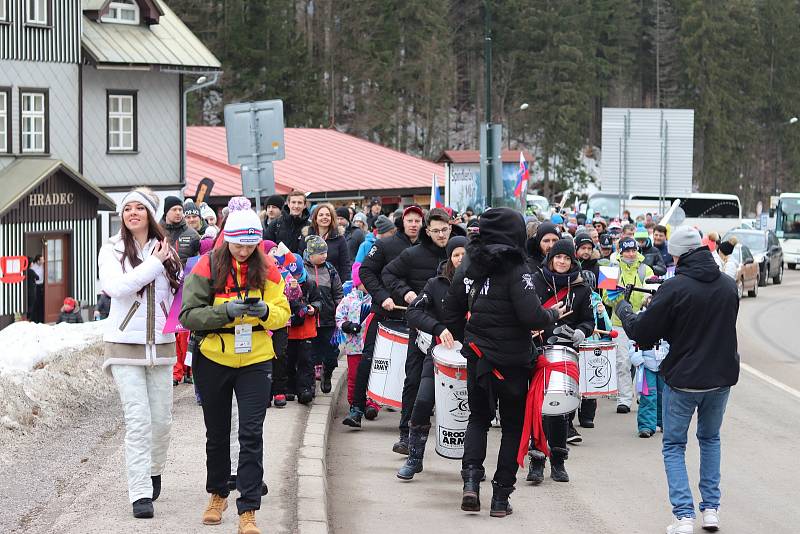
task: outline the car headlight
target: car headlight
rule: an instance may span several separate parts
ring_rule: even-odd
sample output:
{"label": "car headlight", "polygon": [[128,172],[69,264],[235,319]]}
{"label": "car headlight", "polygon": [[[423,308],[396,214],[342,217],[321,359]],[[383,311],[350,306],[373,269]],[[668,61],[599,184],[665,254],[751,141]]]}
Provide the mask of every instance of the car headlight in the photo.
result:
{"label": "car headlight", "polygon": [[765,258],[765,254],[754,254],[754,261],[757,263],[761,263],[763,262]]}

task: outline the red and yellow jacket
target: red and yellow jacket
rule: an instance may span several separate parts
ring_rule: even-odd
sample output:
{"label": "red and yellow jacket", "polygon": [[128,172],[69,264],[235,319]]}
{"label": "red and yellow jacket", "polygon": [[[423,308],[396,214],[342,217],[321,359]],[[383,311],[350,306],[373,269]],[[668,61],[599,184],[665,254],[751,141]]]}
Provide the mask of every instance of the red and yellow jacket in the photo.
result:
{"label": "red and yellow jacket", "polygon": [[[247,264],[232,260],[232,269],[228,275],[225,290],[218,293],[214,290],[209,256],[204,254],[184,281],[183,298],[180,319],[182,325],[200,335],[204,336],[200,344],[200,350],[205,357],[222,365],[237,368],[269,360],[275,357],[270,331],[285,327],[290,315],[289,305],[284,293],[284,282],[273,260],[269,257],[267,280],[263,288],[237,292],[233,277],[234,272],[237,277],[239,287],[246,287]],[[270,310],[264,321],[256,317],[246,316],[231,321],[226,312],[225,302],[246,297],[256,297],[264,300]],[[234,327],[239,324],[253,325],[251,353],[236,354],[234,350]]]}

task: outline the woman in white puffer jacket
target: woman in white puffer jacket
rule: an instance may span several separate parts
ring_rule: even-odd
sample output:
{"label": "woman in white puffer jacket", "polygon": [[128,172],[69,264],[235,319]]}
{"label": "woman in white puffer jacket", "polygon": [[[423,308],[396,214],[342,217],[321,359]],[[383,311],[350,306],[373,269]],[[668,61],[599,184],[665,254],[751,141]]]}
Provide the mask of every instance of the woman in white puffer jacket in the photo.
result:
{"label": "woman in white puffer jacket", "polygon": [[117,206],[122,222],[120,233],[114,236],[101,248],[98,258],[100,289],[111,297],[109,317],[104,323],[104,370],[112,375],[118,388],[123,408],[126,427],[125,446],[129,499],[132,504],[134,518],[153,518],[153,502],[160,493],[162,472],[166,461],[172,418],[172,368],[176,361],[174,334],[163,334],[164,324],[179,282],[180,263],[157,222],[158,197],[148,188],[138,188],[126,194]]}

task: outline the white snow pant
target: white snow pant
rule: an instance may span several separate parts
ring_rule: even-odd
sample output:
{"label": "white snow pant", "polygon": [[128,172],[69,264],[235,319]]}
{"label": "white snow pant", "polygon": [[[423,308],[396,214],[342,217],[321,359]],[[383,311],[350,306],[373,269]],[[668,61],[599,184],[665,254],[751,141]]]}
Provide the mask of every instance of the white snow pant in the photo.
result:
{"label": "white snow pant", "polygon": [[618,393],[617,404],[631,407],[633,402],[633,384],[630,370],[631,366],[630,355],[630,341],[622,327],[614,327],[614,330],[618,332],[618,336],[616,339],[616,360],[618,384]]}
{"label": "white snow pant", "polygon": [[126,430],[125,445],[129,498],[131,503],[142,498],[152,498],[152,483],[151,476],[161,475],[166,462],[171,430],[173,393],[171,365],[147,366],[125,365],[111,365],[111,371],[117,385],[124,412]]}
{"label": "white snow pant", "polygon": [[238,404],[235,393],[232,395],[231,412],[230,452],[231,466],[231,475],[236,475],[238,467],[240,446],[239,441],[239,421]]}

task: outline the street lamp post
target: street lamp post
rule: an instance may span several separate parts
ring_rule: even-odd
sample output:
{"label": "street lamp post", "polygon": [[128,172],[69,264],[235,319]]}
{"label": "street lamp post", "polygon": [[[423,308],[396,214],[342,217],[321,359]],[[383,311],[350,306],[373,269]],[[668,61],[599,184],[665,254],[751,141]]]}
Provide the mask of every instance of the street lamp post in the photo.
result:
{"label": "street lamp post", "polygon": [[487,206],[493,206],[493,158],[494,148],[493,144],[492,113],[491,93],[492,79],[492,70],[491,66],[492,60],[491,14],[490,7],[491,0],[484,0],[484,21],[485,25],[484,32],[485,90],[486,155],[485,153],[486,162]]}
{"label": "street lamp post", "polygon": [[220,76],[220,72],[215,72],[210,80],[204,75],[199,77],[194,84],[183,91],[182,98],[182,145],[181,164],[182,176],[180,177],[182,186],[186,184],[186,170],[187,148],[186,141],[187,137],[186,133],[187,129],[187,95],[191,92],[199,90],[217,83]]}

